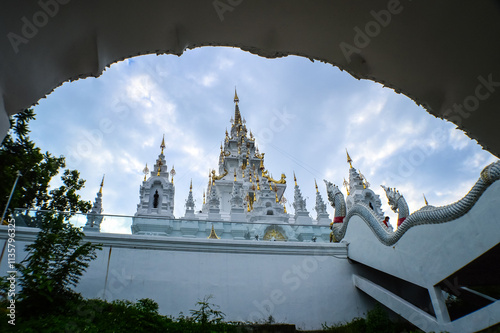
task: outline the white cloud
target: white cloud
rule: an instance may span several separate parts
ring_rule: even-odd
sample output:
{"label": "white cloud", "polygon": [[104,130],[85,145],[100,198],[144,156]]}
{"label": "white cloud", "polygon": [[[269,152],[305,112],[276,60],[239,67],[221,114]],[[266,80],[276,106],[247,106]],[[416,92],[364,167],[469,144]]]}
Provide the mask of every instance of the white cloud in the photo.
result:
{"label": "white cloud", "polygon": [[206,75],[205,75],[201,78],[200,83],[205,87],[212,87],[217,81],[217,77],[214,73],[210,73]]}

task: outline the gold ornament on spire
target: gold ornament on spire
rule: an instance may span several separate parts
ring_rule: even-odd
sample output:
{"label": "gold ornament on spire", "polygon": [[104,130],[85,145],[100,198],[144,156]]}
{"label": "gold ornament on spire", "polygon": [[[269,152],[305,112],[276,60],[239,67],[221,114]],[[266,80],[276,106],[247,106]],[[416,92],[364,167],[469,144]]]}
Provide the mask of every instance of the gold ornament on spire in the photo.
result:
{"label": "gold ornament on spire", "polygon": [[192,192],[192,180],[191,178],[190,185],[190,192]]}
{"label": "gold ornament on spire", "polygon": [[295,186],[297,186],[297,180],[294,172],[294,178]]}
{"label": "gold ornament on spire", "polygon": [[347,162],[349,163],[350,167],[351,169],[352,167],[352,160],[346,148]]}
{"label": "gold ornament on spire", "polygon": [[363,188],[365,189],[369,187],[370,185],[370,184],[367,180],[365,176],[361,173],[361,170],[357,170],[359,171],[358,173],[363,183]]}
{"label": "gold ornament on spire", "polygon": [[102,187],[103,189],[105,175],[104,174],[100,185],[99,193],[102,194]]}
{"label": "gold ornament on spire", "polygon": [[429,205],[427,200],[425,196],[425,194],[423,194],[424,201],[426,206],[428,206]]}
{"label": "gold ornament on spire", "polygon": [[347,181],[346,181],[344,177],[343,185],[345,186],[347,193],[347,195],[350,195],[349,190],[349,185]]}
{"label": "gold ornament on spire", "polygon": [[176,174],[176,172],[174,168],[174,165],[172,165],[172,168],[170,172],[171,176],[171,180],[172,184],[174,182],[173,178]]}
{"label": "gold ornament on spire", "polygon": [[237,180],[237,177],[236,168],[234,170],[234,182],[238,181]]}
{"label": "gold ornament on spire", "polygon": [[150,170],[148,169],[147,162],[146,165],[144,169],[143,168],[144,177],[144,181],[146,181],[146,177]]}
{"label": "gold ornament on spire", "polygon": [[164,133],[163,136],[162,141],[160,146],[161,150],[161,155],[163,155],[164,148],[166,147],[164,139]]}
{"label": "gold ornament on spire", "polygon": [[234,103],[238,104],[239,100],[238,96],[237,95],[236,86],[235,88]]}
{"label": "gold ornament on spire", "polygon": [[162,162],[160,161],[162,160],[158,160],[157,166],[158,166],[157,176],[160,176]]}
{"label": "gold ornament on spire", "polygon": [[319,192],[317,184],[316,179],[314,180],[315,184],[316,193],[318,193]]}
{"label": "gold ornament on spire", "polygon": [[205,201],[206,197],[205,195],[205,191],[203,191],[203,205],[205,205]]}

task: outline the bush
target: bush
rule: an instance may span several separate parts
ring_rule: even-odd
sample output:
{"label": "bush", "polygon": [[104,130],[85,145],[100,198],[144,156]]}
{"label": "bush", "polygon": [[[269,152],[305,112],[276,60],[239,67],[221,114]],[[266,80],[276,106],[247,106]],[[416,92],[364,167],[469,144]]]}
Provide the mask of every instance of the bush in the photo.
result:
{"label": "bush", "polygon": [[394,322],[390,320],[388,314],[381,304],[377,304],[374,308],[367,313],[366,319],[362,318],[354,318],[350,323],[339,323],[329,326],[325,324],[322,325],[325,331],[340,333],[397,333],[405,331],[416,332],[422,332],[410,323],[404,320],[402,321]]}

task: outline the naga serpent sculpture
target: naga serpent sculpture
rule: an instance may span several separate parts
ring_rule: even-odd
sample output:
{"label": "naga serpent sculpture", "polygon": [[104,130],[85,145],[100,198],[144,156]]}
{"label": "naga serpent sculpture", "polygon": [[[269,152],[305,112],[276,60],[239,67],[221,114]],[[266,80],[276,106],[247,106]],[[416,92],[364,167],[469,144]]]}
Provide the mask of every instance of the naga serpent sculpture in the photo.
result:
{"label": "naga serpent sculpture", "polygon": [[405,199],[395,188],[391,189],[382,185],[380,186],[385,190],[389,205],[390,205],[392,210],[396,213],[398,213],[397,227],[399,227],[409,215],[409,209]]}
{"label": "naga serpent sculpture", "polygon": [[335,214],[334,218],[333,223],[343,223],[344,219],[346,215],[346,206],[344,196],[337,186],[326,180],[324,180],[327,188],[328,200],[330,201],[331,205],[335,210]]}
{"label": "naga serpent sculpture", "polygon": [[[362,218],[368,225],[382,243],[388,246],[395,244],[410,228],[418,225],[443,223],[455,220],[468,212],[491,184],[500,179],[500,161],[496,161],[483,169],[478,180],[467,194],[461,199],[456,202],[449,205],[438,207],[426,206],[408,216],[401,224],[395,232],[389,232],[382,227],[382,222],[367,205],[362,202],[356,204],[348,211],[344,219],[344,223],[333,225],[332,232],[337,242],[343,239],[345,235],[346,229],[351,217],[356,215]],[[330,186],[326,180],[327,186],[328,197],[333,208],[339,207],[345,209],[345,203],[339,203],[339,197],[336,193],[336,186]]]}

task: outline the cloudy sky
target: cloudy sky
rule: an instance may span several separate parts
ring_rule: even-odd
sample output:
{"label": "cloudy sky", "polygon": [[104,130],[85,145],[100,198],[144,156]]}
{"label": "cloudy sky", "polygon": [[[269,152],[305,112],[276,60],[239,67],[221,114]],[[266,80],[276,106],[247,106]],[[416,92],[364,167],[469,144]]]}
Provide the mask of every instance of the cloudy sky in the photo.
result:
{"label": "cloudy sky", "polygon": [[[131,215],[135,213],[145,164],[153,165],[160,151],[161,137],[165,135],[168,170],[175,164],[176,175],[174,181],[176,188],[174,216],[183,217],[191,178],[198,210],[201,205],[203,191],[207,183],[209,169],[217,167],[220,146],[234,110],[233,95],[237,86],[242,115],[255,136],[260,151],[265,153],[265,166],[276,179],[282,172],[286,174],[289,186],[285,194],[290,206],[286,209],[292,213],[294,171],[310,212],[314,218],[315,178],[326,201],[326,192],[322,179],[327,179],[339,185],[348,174],[345,152],[346,147],[353,160],[353,166],[363,173],[384,203],[383,209],[394,224],[397,215],[390,210],[381,184],[397,188],[403,193],[412,212],[423,206],[423,192],[431,204],[436,206],[451,203],[463,197],[476,181],[482,168],[496,159],[452,124],[433,117],[408,98],[371,81],[360,81],[330,65],[294,56],[278,59],[265,59],[234,48],[201,48],[187,51],[180,57],[170,55],[137,57],[114,64],[100,76],[64,84],[36,105],[37,120],[31,123],[31,136],[43,150],[66,156],[68,169],[78,169],[87,181],[85,189],[81,193],[84,199],[94,201],[102,176],[106,175],[103,193],[103,206],[106,214]],[[129,233],[131,220],[107,218],[101,227],[103,231]]]}

